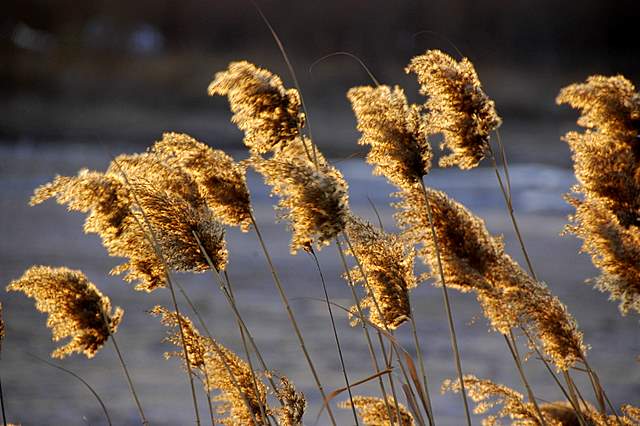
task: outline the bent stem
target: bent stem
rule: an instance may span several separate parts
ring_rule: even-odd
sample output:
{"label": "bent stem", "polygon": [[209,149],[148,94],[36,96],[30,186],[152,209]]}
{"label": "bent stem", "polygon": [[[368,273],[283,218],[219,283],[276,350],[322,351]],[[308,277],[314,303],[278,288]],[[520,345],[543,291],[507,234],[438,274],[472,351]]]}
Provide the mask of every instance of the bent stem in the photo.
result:
{"label": "bent stem", "polygon": [[118,358],[123,369],[131,392],[134,399],[136,405],[139,411],[143,425],[148,426],[149,424],[146,418],[134,386],[127,367],[115,338],[108,326],[110,337],[117,354]]}
{"label": "bent stem", "polygon": [[[56,364],[50,362],[31,353],[26,354],[30,356],[41,362],[42,362],[52,367],[62,371],[72,376],[85,385],[94,396],[100,405],[105,415],[108,425],[111,426],[112,424],[108,411],[103,401],[99,395],[88,382],[87,382],[80,376],[72,371],[65,368]],[[3,423],[5,426],[7,425],[4,410],[3,411]],[[1,393],[1,386],[0,388],[0,395]]]}
{"label": "bent stem", "polygon": [[460,383],[460,392],[464,406],[467,425],[471,426],[471,421],[469,408],[462,370],[461,361],[453,318],[451,306],[449,299],[448,290],[446,285],[442,262],[435,227],[433,221],[433,216],[431,207],[424,182],[421,178],[420,183],[425,199],[427,214],[435,249],[441,284],[450,333],[451,343],[452,349],[454,353],[455,364]]}
{"label": "bent stem", "polygon": [[[226,371],[233,385],[242,397],[245,404],[252,417],[255,424],[257,424],[250,402],[247,398],[245,393],[242,389],[237,381],[236,377],[228,363],[227,358],[222,352],[216,340],[212,336],[207,327],[206,324],[193,303],[184,290],[180,285],[176,283],[179,290],[198,319],[207,336],[211,341],[214,349],[221,360]],[[252,376],[254,373],[252,369]],[[256,389],[256,396],[258,393]]]}
{"label": "bent stem", "polygon": [[[239,321],[237,321],[242,342],[244,351],[247,359],[247,362],[251,371],[253,385],[254,391],[257,396],[259,394],[257,382],[257,378],[255,372],[250,352],[247,344],[247,340],[242,326]],[[230,295],[235,305],[235,297],[229,276],[225,269],[223,272],[226,284]],[[260,408],[261,414],[267,423],[270,424],[269,418],[266,414],[265,407],[260,403]]]}
{"label": "bent stem", "polygon": [[317,256],[311,248],[310,253],[313,258],[320,277],[331,322],[337,349],[340,359],[341,367],[349,397],[350,403],[356,426],[360,425],[359,424],[352,393],[344,361],[339,338],[336,327],[332,309],[326,286],[326,283]]}
{"label": "bent stem", "polygon": [[[378,314],[383,320],[384,330],[391,335],[393,334],[389,328],[379,303],[368,280],[368,277],[366,272],[354,250],[350,240],[346,232],[343,232],[343,236],[349,249],[352,253],[359,271],[362,275],[365,286],[370,294],[374,303],[374,306]],[[419,393],[421,402],[428,416],[430,422],[432,425],[434,421],[430,410],[429,396],[429,392],[424,383],[420,385],[418,377],[414,382]],[[400,354],[395,347],[398,358],[398,362],[404,377],[408,385],[411,382],[402,362]]]}
{"label": "bent stem", "polygon": [[[250,213],[250,218],[261,247],[271,272],[273,279],[297,338],[301,349],[303,353],[318,389],[323,399],[326,400],[326,395],[312,360],[309,354],[303,337],[296,320],[281,282],[278,274],[272,261],[261,233],[254,216],[253,213]],[[327,406],[327,412],[330,418],[331,423],[336,426],[336,422],[330,406]]]}
{"label": "bent stem", "polygon": [[[132,215],[137,223],[141,228],[146,237],[151,244],[156,254],[162,263],[167,284],[170,291],[172,303],[177,316],[180,318],[180,311],[178,305],[172,280],[170,274],[168,265],[160,248],[156,234],[144,210],[141,205],[135,192],[126,174],[120,165],[116,158],[112,157],[114,163],[122,175],[125,182],[130,191],[133,198],[143,216],[144,224],[140,222],[136,215]],[[178,321],[184,356],[187,369],[187,374],[191,392],[195,415],[196,425],[200,426],[200,419],[195,388],[193,378],[193,374],[187,351],[187,346],[184,332],[182,322]],[[147,233],[144,225],[146,225]]]}
{"label": "bent stem", "polygon": [[533,404],[542,426],[546,426],[546,422],[530,385],[525,375],[521,362],[519,353],[517,348],[517,344],[513,333],[509,330],[509,335],[503,334],[503,336],[507,345],[516,365],[519,374],[524,386],[527,390],[529,401]]}

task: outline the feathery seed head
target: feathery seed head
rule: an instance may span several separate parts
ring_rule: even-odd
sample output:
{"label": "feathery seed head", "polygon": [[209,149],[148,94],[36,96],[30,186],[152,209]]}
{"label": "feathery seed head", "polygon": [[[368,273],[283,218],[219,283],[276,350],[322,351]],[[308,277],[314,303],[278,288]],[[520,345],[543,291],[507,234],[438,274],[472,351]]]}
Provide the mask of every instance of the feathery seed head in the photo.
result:
{"label": "feathery seed head", "polygon": [[272,194],[281,197],[277,207],[281,210],[280,217],[289,221],[292,231],[291,251],[294,255],[299,249],[309,250],[314,242],[319,249],[328,243],[344,229],[349,215],[347,184],[340,172],[332,166],[318,153],[317,156],[318,166],[300,152],[303,141],[298,140],[277,153],[270,160],[254,155],[250,161],[255,170],[262,175],[266,183],[272,187]]}
{"label": "feathery seed head", "polygon": [[58,341],[70,337],[71,341],[52,352],[52,358],[63,358],[75,352],[84,354],[91,359],[106,342],[111,334],[115,333],[123,315],[123,309],[117,308],[112,312],[110,300],[100,292],[94,284],[89,281],[81,271],[68,269],[64,267],[54,268],[43,266],[33,266],[24,273],[21,278],[13,281],[7,287],[7,291],[20,291],[29,297],[35,299],[37,309],[48,314],[47,326],[52,330],[53,341]]}
{"label": "feathery seed head", "polygon": [[[358,267],[354,267],[350,272],[352,278],[363,285],[367,294],[361,301],[361,307],[369,309],[369,320],[379,327],[384,328],[395,329],[410,318],[411,311],[408,291],[417,286],[414,271],[414,253],[412,249],[408,249],[402,240],[395,235],[376,230],[371,224],[352,216],[347,226],[346,231],[353,248],[352,255],[357,258],[366,275],[366,281]],[[350,311],[357,313],[355,305]],[[352,324],[358,323],[357,318]]]}
{"label": "feathery seed head", "polygon": [[421,93],[428,97],[425,104],[428,110],[427,120],[429,133],[442,133],[444,137],[442,148],[447,147],[453,153],[440,159],[440,166],[445,167],[456,165],[462,169],[475,168],[485,156],[489,148],[489,137],[491,132],[500,126],[501,120],[496,112],[494,103],[484,92],[472,63],[465,57],[459,62],[439,50],[429,50],[424,54],[413,58],[405,71],[415,73],[421,86]]}
{"label": "feathery seed head", "polygon": [[280,376],[280,386],[275,389],[275,393],[278,400],[282,403],[282,407],[275,410],[278,419],[278,423],[283,426],[297,426],[302,425],[302,420],[307,404],[305,396],[302,392],[298,392],[292,382],[286,376]]}
{"label": "feathery seed head", "polygon": [[[254,425],[253,418],[260,424],[264,423],[260,407],[266,407],[266,388],[261,381],[256,380],[258,395],[254,386],[253,373],[248,364],[230,350],[219,343],[207,337],[201,335],[190,320],[184,316],[172,312],[161,306],[156,306],[150,312],[153,316],[160,316],[162,324],[172,329],[166,340],[182,349],[183,343],[179,328],[181,323],[186,343],[186,350],[192,367],[201,377],[206,391],[210,392],[215,390],[220,393],[213,399],[218,403],[217,412],[227,416],[219,420],[221,424],[231,426]],[[165,358],[178,357],[184,361],[184,350],[165,353]],[[245,399],[249,402],[250,412]]]}
{"label": "feathery seed head", "polygon": [[284,145],[300,136],[300,130],[305,124],[304,114],[301,110],[301,99],[297,90],[285,88],[280,78],[267,70],[259,68],[247,61],[231,62],[227,70],[217,73],[209,86],[208,91],[210,96],[218,95],[227,96],[231,109],[234,114],[232,121],[245,133],[244,144],[255,154],[263,154],[270,151],[277,145]]}
{"label": "feathery seed head", "polygon": [[251,223],[251,209],[249,191],[246,182],[246,171],[244,167],[236,162],[222,150],[215,150],[208,146],[185,134],[173,133],[164,133],[162,140],[153,145],[153,152],[160,156],[167,164],[185,170],[196,182],[201,194],[214,214],[222,223],[233,226],[240,226],[243,231],[247,231]]}
{"label": "feathery seed head", "polygon": [[570,132],[564,137],[571,147],[575,173],[579,183],[567,199],[577,210],[570,218],[572,222],[566,229],[583,240],[583,251],[590,254],[593,262],[603,273],[594,281],[597,288],[610,293],[610,299],[620,301],[620,309],[624,316],[630,308],[640,312],[640,265],[638,254],[640,250],[640,152],[640,94],[636,93],[633,84],[620,75],[612,77],[590,76],[585,83],[571,85],[563,89],[556,100],[560,104],[568,104],[582,112],[577,124],[588,128],[582,133]]}
{"label": "feathery seed head", "polygon": [[[496,407],[500,407],[499,411],[495,414],[485,417],[482,421],[482,426],[498,426],[502,424],[498,419],[507,417],[512,420],[511,425],[522,426],[543,426],[532,403],[524,402],[523,395],[506,386],[492,382],[493,381],[479,379],[472,375],[465,375],[463,379],[468,395],[476,404],[473,414],[484,414]],[[441,389],[442,393],[449,391],[459,393],[461,388],[459,379],[454,381],[450,380],[444,380]],[[563,424],[545,415],[545,421],[548,426],[563,426]]]}
{"label": "feathery seed head", "polygon": [[362,134],[358,142],[361,145],[370,145],[371,149],[367,156],[367,162],[375,166],[374,174],[383,175],[395,185],[401,188],[411,187],[430,171],[431,165],[432,151],[426,135],[424,118],[421,113],[421,108],[415,105],[408,106],[404,91],[399,87],[379,86],[374,88],[363,86],[350,89],[347,95],[351,103],[358,122],[357,127]]}
{"label": "feathery seed head", "polygon": [[[532,279],[504,250],[503,241],[490,235],[481,219],[442,192],[427,188],[427,193],[444,274],[449,286],[464,292],[475,292],[486,316],[494,329],[503,334],[508,333],[511,328],[518,326],[525,328],[542,342],[543,350],[551,357],[558,368],[564,371],[576,363],[586,352],[581,333],[572,317],[558,298],[552,295],[547,286]],[[404,230],[406,238],[414,245],[421,245],[418,254],[433,273],[438,267],[438,258],[427,215],[426,199],[420,187],[414,190],[401,193],[402,201],[396,205],[401,209],[397,214],[397,221]]]}
{"label": "feathery seed head", "polygon": [[634,85],[621,75],[610,77],[596,75],[588,78],[585,83],[573,84],[562,89],[556,100],[557,104],[567,104],[576,109],[580,110],[582,114],[578,121],[579,125],[589,129],[596,129],[606,134],[622,139],[630,137],[635,137],[640,129],[640,97],[635,91]]}
{"label": "feathery seed head", "polygon": [[[353,403],[365,426],[414,426],[414,418],[404,405],[398,403],[400,410],[400,419],[398,419],[398,414],[394,408],[392,411],[390,420],[386,406],[395,407],[395,401],[393,397],[387,396],[387,403],[381,398],[365,396],[353,396]],[[339,404],[340,408],[348,409],[352,408],[351,400],[347,400]]]}

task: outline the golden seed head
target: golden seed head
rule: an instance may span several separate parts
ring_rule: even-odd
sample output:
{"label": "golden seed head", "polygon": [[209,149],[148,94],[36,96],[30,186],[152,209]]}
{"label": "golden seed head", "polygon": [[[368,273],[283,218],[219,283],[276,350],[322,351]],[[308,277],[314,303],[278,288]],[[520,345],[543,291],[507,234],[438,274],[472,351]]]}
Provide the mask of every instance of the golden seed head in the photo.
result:
{"label": "golden seed head", "polygon": [[440,160],[440,166],[445,167],[456,165],[462,169],[469,169],[477,166],[489,149],[489,134],[500,126],[501,120],[496,111],[494,102],[488,98],[484,92],[472,63],[466,57],[458,62],[448,55],[438,50],[429,50],[424,54],[413,58],[405,71],[415,73],[421,86],[421,93],[428,97],[425,104],[428,110],[427,117],[427,127],[430,134],[442,133],[444,137],[442,148],[447,148],[453,152]]}
{"label": "golden seed head", "polygon": [[272,194],[281,198],[277,207],[281,210],[280,217],[289,221],[292,231],[291,251],[293,255],[300,249],[309,250],[314,243],[319,248],[327,244],[344,229],[349,215],[348,196],[348,186],[341,173],[331,165],[317,152],[316,157],[318,162],[317,167],[303,152],[304,141],[296,140],[269,159],[253,156],[249,162],[263,177],[266,183],[272,187]]}
{"label": "golden seed head", "polygon": [[582,201],[574,199],[570,202],[577,208],[575,214],[570,217],[573,223],[565,228],[583,240],[582,251],[590,254],[594,265],[603,272],[595,281],[595,285],[599,290],[609,292],[610,299],[620,301],[619,308],[624,315],[630,310],[640,311],[640,244],[640,232],[637,226],[624,226],[619,219],[608,207],[608,203],[598,198],[588,198]]}
{"label": "golden seed head", "polygon": [[363,134],[357,143],[361,145],[370,145],[371,149],[367,156],[367,162],[375,166],[374,174],[383,175],[395,185],[401,188],[410,187],[421,180],[429,171],[431,167],[432,153],[431,147],[427,140],[424,118],[421,113],[421,108],[415,105],[408,106],[404,91],[399,87],[379,86],[374,88],[364,86],[351,88],[347,94],[357,119],[357,128]]}
{"label": "golden seed head", "polygon": [[623,315],[631,309],[640,312],[640,265],[638,261],[640,225],[640,152],[637,147],[640,136],[640,94],[636,93],[633,84],[620,75],[612,77],[590,76],[585,83],[571,85],[562,89],[557,99],[557,104],[567,104],[582,111],[577,123],[587,128],[583,133],[569,132],[564,138],[569,144],[574,162],[574,171],[579,183],[567,199],[576,209],[576,213],[570,217],[572,223],[565,229],[583,240],[582,250],[590,254],[593,262],[603,273],[594,281],[597,289],[610,292],[610,299],[620,301],[620,309]]}
{"label": "golden seed head", "polygon": [[278,423],[283,426],[297,426],[302,425],[302,420],[307,404],[305,396],[302,392],[298,392],[293,384],[286,376],[280,376],[280,386],[275,390],[275,394],[278,400],[282,403],[282,407],[275,410],[278,419]]}
{"label": "golden seed head", "polygon": [[[508,418],[512,420],[512,425],[527,426],[543,426],[532,403],[524,402],[523,395],[508,387],[488,380],[483,380],[471,375],[464,375],[463,380],[468,395],[476,404],[473,414],[484,414],[499,406],[497,413],[485,417],[482,421],[482,426],[501,426],[500,418]],[[461,388],[459,379],[455,380],[444,380],[441,389],[442,393],[449,391],[459,393]],[[545,415],[545,421],[548,426],[563,426],[563,424],[556,421],[552,418]]]}
{"label": "golden seed head", "polygon": [[[523,327],[540,340],[544,349],[559,369],[566,370],[583,357],[586,350],[583,341],[582,333],[578,330],[576,322],[558,298],[552,295],[547,286],[532,279],[504,250],[503,241],[490,235],[481,219],[440,191],[427,189],[427,193],[444,274],[447,286],[466,292],[474,291],[486,316],[495,330],[504,334],[514,327]],[[426,199],[421,189],[417,187],[413,191],[401,192],[402,201],[396,205],[400,210],[396,216],[398,223],[404,230],[405,237],[414,245],[421,245],[417,253],[431,270],[431,274],[439,283],[438,258],[427,214]]]}
{"label": "golden seed head", "polygon": [[[414,251],[408,248],[398,236],[375,229],[372,225],[353,216],[347,225],[346,229],[353,251],[349,250],[350,254],[356,257],[365,273],[366,277],[362,275],[359,267],[354,267],[350,272],[350,277],[364,286],[367,295],[361,300],[361,307],[369,310],[369,320],[379,327],[384,328],[395,329],[410,318],[411,311],[408,291],[417,285],[414,273]],[[352,306],[351,311],[357,313],[357,306]],[[356,316],[352,326],[358,322]]]}
{"label": "golden seed head", "polygon": [[[191,321],[184,316],[172,312],[161,306],[156,306],[149,312],[155,316],[159,316],[163,325],[171,328],[166,341],[180,347],[180,351],[164,353],[166,358],[177,357],[184,361],[183,341],[178,327],[182,324],[187,355],[191,366],[201,379],[206,392],[216,391],[220,392],[212,399],[218,403],[217,410],[218,414],[227,416],[218,420],[221,424],[231,426],[254,425],[253,418],[260,424],[264,422],[260,407],[266,407],[266,388],[260,380],[256,380],[254,387],[254,375],[248,364],[230,350],[212,339],[201,335]],[[256,385],[258,390],[256,395]]]}
{"label": "golden seed head", "polygon": [[243,231],[247,231],[251,223],[251,209],[249,191],[246,182],[246,171],[244,167],[236,162],[222,150],[215,150],[208,146],[185,134],[173,133],[165,133],[161,141],[156,142],[153,148],[153,152],[160,156],[165,163],[184,170],[196,181],[201,194],[206,201],[208,206],[222,223],[233,226],[240,226]]}
{"label": "golden seed head", "polygon": [[633,138],[637,135],[640,123],[640,97],[635,91],[634,85],[621,75],[610,77],[596,75],[588,78],[585,83],[573,84],[562,89],[556,100],[557,104],[567,104],[576,109],[580,110],[582,114],[578,121],[579,125],[589,129],[594,129],[615,137],[621,139]]}
{"label": "golden seed head", "polygon": [[13,281],[7,287],[7,291],[20,291],[29,297],[35,299],[37,309],[48,314],[47,326],[52,330],[53,341],[59,341],[69,337],[72,339],[64,346],[57,348],[51,355],[55,358],[63,358],[75,352],[84,354],[91,359],[106,342],[111,334],[115,333],[123,315],[123,309],[117,308],[112,312],[110,300],[100,292],[94,284],[89,281],[81,271],[68,269],[64,267],[54,268],[43,266],[33,266],[24,273],[21,278]]}
{"label": "golden seed head", "polygon": [[[395,399],[388,395],[386,404],[383,399],[376,397],[353,395],[353,405],[356,409],[365,426],[414,426],[414,418],[404,405],[398,403],[400,414],[400,420],[395,407]],[[352,409],[351,400],[347,400],[340,403],[339,407],[345,409]],[[391,407],[391,420],[389,417],[387,406]]]}
{"label": "golden seed head", "polygon": [[305,118],[301,108],[301,99],[296,89],[285,89],[281,79],[267,70],[259,68],[248,62],[231,62],[228,69],[217,73],[208,88],[208,92],[210,96],[218,95],[227,96],[231,109],[234,114],[232,121],[245,133],[244,144],[255,154],[263,154],[272,150],[275,146],[285,144],[301,136],[299,131],[305,125]]}

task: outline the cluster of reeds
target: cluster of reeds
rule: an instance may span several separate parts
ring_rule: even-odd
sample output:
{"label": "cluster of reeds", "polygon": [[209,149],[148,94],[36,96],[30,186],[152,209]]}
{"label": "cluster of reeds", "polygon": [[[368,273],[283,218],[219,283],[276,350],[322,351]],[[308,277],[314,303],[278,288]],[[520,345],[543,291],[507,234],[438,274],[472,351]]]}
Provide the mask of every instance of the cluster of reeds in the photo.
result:
{"label": "cluster of reeds", "polygon": [[[321,397],[330,423],[336,425],[333,398],[346,391],[349,397],[337,406],[351,410],[356,425],[434,425],[439,421],[431,403],[427,370],[410,293],[427,280],[441,287],[457,379],[444,382],[442,391],[460,392],[465,421],[471,425],[468,397],[476,403],[475,414],[491,413],[482,420],[484,425],[498,424],[501,417],[510,418],[513,425],[638,425],[640,410],[627,405],[618,414],[587,359],[587,347],[577,323],[559,299],[536,277],[512,207],[507,172],[499,169],[490,138],[502,122],[491,99],[485,93],[472,63],[466,58],[459,61],[440,51],[430,51],[411,60],[406,72],[415,73],[426,100],[423,105],[409,105],[402,88],[381,85],[356,87],[347,92],[362,135],[358,143],[371,147],[366,161],[398,188],[395,219],[400,232],[389,232],[355,215],[349,208],[348,185],[340,171],[318,151],[308,130],[301,94],[295,88],[286,89],[281,78],[248,62],[235,62],[214,77],[208,94],[226,96],[250,156],[242,162],[185,134],[167,133],[145,153],[115,157],[105,172],[83,170],[73,177],[59,176],[37,189],[30,203],[36,205],[52,197],[72,210],[86,213],[85,232],[99,234],[109,255],[127,259],[111,272],[137,284],[135,290],[150,292],[165,288],[171,293],[171,307],[156,306],[148,311],[170,330],[165,340],[179,349],[164,355],[180,359],[190,386],[196,424],[202,424],[194,382],[199,381],[206,396],[211,425],[300,425],[305,414],[306,400],[289,379],[269,369],[238,306],[226,268],[231,260],[225,244],[225,226],[237,227],[256,236],[310,372]],[[568,133],[580,183],[571,199],[577,210],[571,230],[585,240],[585,249],[604,272],[597,284],[623,303],[620,308],[640,310],[640,174],[637,164],[640,123],[640,97],[623,77],[591,77],[586,84],[570,86],[557,99],[583,110],[579,123],[589,129],[583,134]],[[278,198],[279,217],[289,222],[292,254],[302,251],[314,258],[320,277],[346,387],[329,392],[324,387],[254,214],[245,176],[249,167],[261,175]],[[80,271],[36,265],[7,287],[35,299],[37,309],[47,313],[54,340],[72,339],[52,354],[60,358],[77,351],[90,358],[109,340],[113,341],[144,425],[148,422],[114,335],[123,315]],[[433,153],[429,141],[440,134],[450,154],[439,162],[444,167],[475,168],[485,158],[490,159],[528,266],[526,272],[507,252],[500,237],[489,234],[482,219],[444,193],[427,186]],[[458,345],[454,310],[448,294],[450,289],[474,293],[493,330],[502,336],[528,397],[512,389],[465,373]],[[243,341],[241,356],[215,339],[185,291],[175,281],[174,272],[210,272],[233,313]],[[344,363],[334,313],[336,307],[363,331],[372,365],[370,377],[351,379]],[[315,251],[335,243],[354,304],[346,309],[331,301]],[[522,336],[566,397],[566,401],[547,402],[529,384],[516,336]],[[573,376],[584,373],[591,380],[597,406],[587,403]],[[401,327],[411,328],[415,357],[400,344],[393,333]],[[381,395],[364,397],[355,393],[360,384],[376,381]],[[429,270],[419,277],[413,273],[416,255]],[[180,311],[191,308],[201,329]]]}

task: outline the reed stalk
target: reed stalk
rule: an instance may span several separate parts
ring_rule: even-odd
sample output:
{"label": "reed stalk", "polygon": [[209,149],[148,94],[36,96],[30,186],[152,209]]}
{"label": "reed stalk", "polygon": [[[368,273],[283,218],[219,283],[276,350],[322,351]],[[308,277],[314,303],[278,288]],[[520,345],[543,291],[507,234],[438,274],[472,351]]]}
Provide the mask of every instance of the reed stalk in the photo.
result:
{"label": "reed stalk", "polygon": [[[115,157],[112,156],[112,161],[117,167],[130,191],[133,198],[140,210],[149,235],[145,232],[147,239],[150,235],[152,245],[163,266],[167,285],[170,291],[172,303],[176,314],[180,319],[180,311],[178,305],[172,280],[169,273],[168,266],[160,249],[157,237],[137,196],[130,183],[126,174]],[[182,322],[178,320],[181,339],[183,344],[183,350],[188,378],[195,414],[196,425],[200,426],[200,419],[196,394],[191,367],[186,347],[186,344]],[[136,221],[144,232],[145,228],[141,222],[136,217]],[[142,419],[144,425],[146,420]]]}
{"label": "reed stalk", "polygon": [[[336,239],[336,246],[348,281],[348,285],[351,291],[358,314],[361,319],[361,323],[364,335],[367,342],[373,365],[377,375],[381,371],[378,362],[374,347],[366,323],[360,302],[354,288],[354,282],[351,276],[344,251],[341,246],[337,238]],[[379,385],[382,393],[388,415],[390,419],[392,418],[391,409],[388,403],[386,390],[381,376],[378,376]],[[400,411],[392,376],[390,373],[388,379],[391,387],[392,395],[394,399],[396,412],[399,417]],[[390,368],[391,364],[389,359],[387,359],[386,352],[382,344],[382,348],[387,368]],[[378,333],[380,341],[382,341],[379,331]]]}
{"label": "reed stalk", "polygon": [[356,426],[359,426],[359,422],[354,402],[350,384],[345,365],[340,342],[337,331],[329,297],[323,273],[321,269],[319,261],[315,252],[311,249],[310,253],[313,258],[320,277],[330,318],[335,341],[341,365],[341,367],[347,390],[351,404],[351,408],[354,418]]}
{"label": "reed stalk", "polygon": [[[312,360],[309,354],[303,337],[292,310],[278,274],[273,263],[253,213],[250,216],[252,224],[269,267],[270,271],[279,294],[293,328],[298,340],[299,344],[313,377],[317,387],[323,399],[326,400],[326,394],[320,380]],[[327,405],[327,412],[330,418],[331,423],[336,426],[336,422],[331,408]]]}
{"label": "reed stalk", "polygon": [[[346,232],[343,232],[343,237],[353,255],[366,287],[370,294],[374,303],[374,306],[380,316],[384,322],[384,330],[391,335],[393,335],[389,328],[381,309],[374,292],[369,283],[366,272],[357,256],[349,238]],[[430,411],[430,403],[426,402],[430,399],[428,390],[423,383],[421,386],[426,394],[424,398],[421,391],[420,393],[420,399],[423,406],[431,423],[433,423],[432,413]],[[401,357],[394,345],[394,348],[398,357],[398,362],[407,384],[410,383],[409,377],[401,361]]]}
{"label": "reed stalk", "polygon": [[464,383],[461,361],[456,334],[452,311],[445,279],[441,257],[438,245],[436,231],[433,222],[433,216],[424,181],[421,178],[420,185],[424,195],[428,219],[434,243],[438,266],[438,272],[440,276],[441,284],[449,328],[451,341],[451,346],[454,354],[456,370],[460,381],[460,392],[465,410],[466,421],[468,426],[471,426],[471,422],[470,413],[466,390]]}
{"label": "reed stalk", "polygon": [[[140,414],[143,425],[148,426],[149,424],[146,418],[134,386],[127,367],[115,338],[110,332],[110,339],[112,342],[116,352],[117,356],[125,374],[128,384],[136,405]],[[106,328],[109,329],[109,327]]]}

